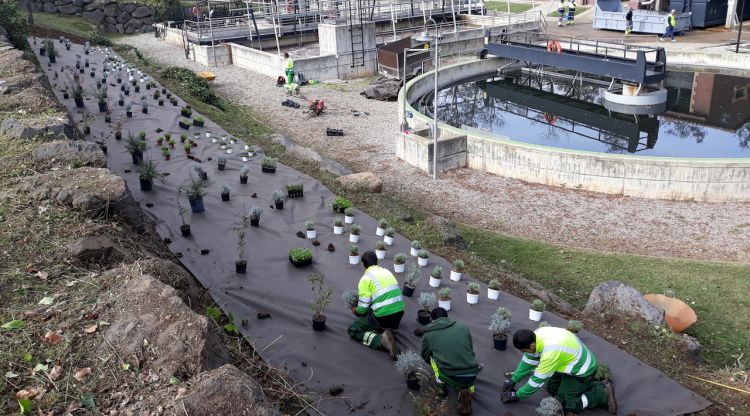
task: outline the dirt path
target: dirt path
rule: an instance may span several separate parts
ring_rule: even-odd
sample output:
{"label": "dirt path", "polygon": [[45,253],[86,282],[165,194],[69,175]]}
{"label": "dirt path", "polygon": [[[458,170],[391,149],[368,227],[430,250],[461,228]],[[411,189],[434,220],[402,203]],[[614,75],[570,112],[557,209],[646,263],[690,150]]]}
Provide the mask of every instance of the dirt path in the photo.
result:
{"label": "dirt path", "polygon": [[[217,75],[216,86],[220,94],[228,99],[254,108],[274,130],[288,136],[300,145],[308,146],[356,171],[372,170],[385,181],[384,191],[429,210],[462,222],[513,235],[582,248],[656,256],[749,262],[750,258],[750,204],[734,203],[717,204],[652,200],[604,195],[568,189],[552,188],[465,169],[444,173],[436,183],[425,174],[394,157],[394,133],[397,129],[396,104],[368,100],[358,94],[364,82],[306,87],[302,90],[306,97],[324,99],[330,109],[324,117],[312,118],[300,111],[279,105],[287,97],[283,89],[275,87],[275,80],[235,67],[212,68]],[[123,39],[162,64],[183,66],[195,70],[205,70],[204,66],[185,60],[181,48],[146,35],[139,35]],[[345,129],[344,137],[327,137],[324,130],[329,127]],[[355,117],[351,110],[365,111],[370,114]]]}

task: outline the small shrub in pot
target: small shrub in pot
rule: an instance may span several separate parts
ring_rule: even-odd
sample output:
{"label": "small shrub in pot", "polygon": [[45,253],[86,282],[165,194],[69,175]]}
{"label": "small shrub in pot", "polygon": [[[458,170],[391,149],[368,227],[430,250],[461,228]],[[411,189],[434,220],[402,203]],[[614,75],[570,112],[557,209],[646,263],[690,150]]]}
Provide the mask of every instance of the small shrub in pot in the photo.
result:
{"label": "small shrub in pot", "polygon": [[339,235],[343,234],[344,227],[344,223],[343,220],[337,218],[337,219],[334,220],[334,224],[333,229],[335,235]]}
{"label": "small shrub in pot", "polygon": [[562,405],[556,398],[552,397],[544,397],[540,402],[539,406],[535,409],[537,416],[564,416],[564,410]]}
{"label": "small shrub in pot", "polygon": [[282,210],[284,206],[283,193],[279,190],[274,190],[272,194],[272,198],[274,202],[276,210]]}
{"label": "small shrub in pot", "polygon": [[321,331],[325,329],[326,316],[324,314],[331,301],[333,290],[325,287],[326,285],[325,279],[322,274],[314,273],[308,277],[308,281],[311,283],[313,295],[310,305],[312,312],[312,324],[314,330]]}
{"label": "small shrub in pot", "polygon": [[440,286],[442,278],[442,267],[438,265],[435,265],[430,274],[430,278],[429,285],[436,288]]}
{"label": "small shrub in pot", "polygon": [[180,199],[182,195],[182,189],[178,189],[178,196],[176,200],[178,208],[178,215],[180,216],[181,222],[180,230],[183,237],[188,237],[191,233],[190,223],[189,225],[185,220],[185,215],[187,211],[181,204]]}
{"label": "small shrub in pot", "polygon": [[350,244],[348,248],[349,256],[349,264],[354,265],[359,264],[360,260],[359,247],[355,244]]}
{"label": "small shrub in pot", "polygon": [[225,170],[226,165],[227,161],[227,157],[225,155],[221,154],[217,157],[217,162],[218,170],[222,171]]}
{"label": "small shrub in pot", "polygon": [[480,291],[480,287],[479,283],[473,282],[467,283],[467,303],[472,304],[472,305],[478,303]]}
{"label": "small shrub in pot", "polygon": [[417,257],[419,253],[419,249],[420,251],[422,249],[422,245],[420,241],[419,240],[415,240],[411,242],[410,249],[410,254],[415,257]]}
{"label": "small shrub in pot", "polygon": [[407,259],[407,255],[404,253],[399,253],[394,256],[394,272],[397,274],[403,273]]}
{"label": "small shrub in pot", "polygon": [[343,197],[337,196],[332,204],[332,207],[335,212],[340,213],[344,213],[347,208],[352,208],[353,206],[352,202],[349,200]]}
{"label": "small shrub in pot", "polygon": [[388,222],[384,219],[380,219],[377,226],[376,231],[376,235],[380,237],[382,237],[385,235],[385,231],[388,226]]}
{"label": "small shrub in pot", "polygon": [[510,327],[511,323],[512,312],[508,309],[503,307],[500,307],[491,315],[489,329],[493,337],[493,342],[495,349],[501,350],[505,350],[507,346],[507,333]]}
{"label": "small shrub in pot", "polygon": [[205,209],[203,202],[203,198],[206,194],[205,189],[205,182],[200,179],[195,177],[191,174],[189,174],[189,179],[183,186],[183,190],[190,203],[191,209],[193,213],[203,212]]}
{"label": "small shrub in pot", "polygon": [[245,166],[240,170],[240,183],[243,184],[247,184],[248,176],[250,171],[249,167]]}
{"label": "small shrub in pot", "polygon": [[141,191],[147,192],[152,190],[153,185],[153,181],[156,179],[164,180],[164,175],[158,172],[156,163],[149,159],[143,162],[139,167],[139,177],[140,187]]}
{"label": "small shrub in pot", "polygon": [[493,300],[497,300],[499,297],[501,285],[500,280],[496,279],[492,279],[488,284],[488,298]]}
{"label": "small shrub in pot", "polygon": [[133,165],[139,165],[143,159],[143,153],[147,148],[146,142],[137,138],[130,133],[129,133],[125,143],[125,147],[127,151],[131,154]]}
{"label": "small shrub in pot", "polygon": [[397,357],[395,365],[399,373],[404,377],[408,389],[415,391],[420,389],[420,383],[427,380],[426,372],[424,369],[424,362],[421,355],[411,350],[407,350],[406,352],[402,352]]}
{"label": "small shrub in pot", "polygon": [[387,227],[384,234],[383,240],[385,244],[389,246],[393,245],[394,238],[396,233],[395,228],[391,227]]}
{"label": "small shrub in pot", "polygon": [[246,273],[247,267],[247,262],[244,257],[244,253],[246,232],[246,228],[244,225],[236,229],[237,239],[238,258],[236,262],[235,260],[236,273],[241,274]]}
{"label": "small shrub in pot", "polygon": [[359,299],[358,290],[348,289],[343,292],[342,296],[342,300],[348,308],[352,309],[357,307]]}
{"label": "small shrub in pot", "polygon": [[451,301],[452,289],[447,287],[443,287],[438,292],[438,306],[448,311],[451,309]]}
{"label": "small shrub in pot", "polygon": [[420,269],[417,265],[412,265],[406,275],[403,286],[402,293],[404,296],[411,297],[416,287],[416,283],[420,280]]}
{"label": "small shrub in pot", "polygon": [[438,304],[437,296],[433,293],[427,292],[422,292],[419,297],[417,301],[422,308],[418,311],[418,322],[424,325],[429,324],[431,319],[431,312]]}
{"label": "small shrub in pot", "polygon": [[267,173],[275,173],[277,165],[277,160],[274,158],[268,157],[264,157],[261,162],[262,172]]}
{"label": "small shrub in pot", "polygon": [[384,241],[378,241],[377,243],[376,241],[376,246],[375,250],[376,256],[379,260],[383,260],[385,258],[386,252],[386,245]]}
{"label": "small shrub in pot", "polygon": [[584,326],[582,322],[577,320],[570,320],[567,325],[566,329],[571,332],[575,334],[582,330]]}
{"label": "small shrub in pot", "polygon": [[312,253],[309,249],[305,248],[294,248],[289,250],[288,255],[289,260],[294,266],[298,268],[310,265],[312,262],[313,257]]}
{"label": "small shrub in pot", "polygon": [[288,197],[291,198],[303,197],[304,195],[303,188],[304,190],[303,184],[290,184],[286,186],[287,192]]}
{"label": "small shrub in pot", "polygon": [[428,265],[429,263],[429,252],[425,250],[419,250],[417,255],[418,259],[418,264],[419,266],[424,267]]}
{"label": "small shrub in pot", "polygon": [[465,264],[463,260],[457,259],[453,262],[450,276],[450,280],[457,282],[461,280],[463,272],[465,268]]}
{"label": "small shrub in pot", "polygon": [[359,241],[359,237],[361,232],[361,228],[360,226],[356,224],[352,224],[350,228],[350,237],[349,241],[353,243],[355,243]]}
{"label": "small shrub in pot", "polygon": [[533,321],[540,322],[543,312],[546,308],[546,304],[542,300],[538,299],[534,299],[531,303],[529,311],[529,319]]}
{"label": "small shrub in pot", "polygon": [[316,231],[314,222],[308,221],[306,223],[305,221],[306,237],[309,239],[314,239],[318,236]]}
{"label": "small shrub in pot", "polygon": [[220,193],[222,201],[226,202],[230,200],[231,189],[227,184],[223,184],[221,188],[221,192]]}
{"label": "small shrub in pot", "polygon": [[355,211],[353,207],[349,207],[344,210],[345,219],[345,223],[348,224],[353,224]]}
{"label": "small shrub in pot", "polygon": [[249,212],[250,225],[253,226],[258,227],[260,218],[263,211],[262,208],[256,206],[252,206]]}

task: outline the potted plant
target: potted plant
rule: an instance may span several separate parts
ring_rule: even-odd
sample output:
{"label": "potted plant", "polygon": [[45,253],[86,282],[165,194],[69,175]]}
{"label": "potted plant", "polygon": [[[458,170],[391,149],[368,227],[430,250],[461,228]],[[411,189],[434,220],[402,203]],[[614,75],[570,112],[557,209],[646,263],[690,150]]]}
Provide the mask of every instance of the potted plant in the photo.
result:
{"label": "potted plant", "polygon": [[450,310],[451,306],[451,297],[452,289],[448,287],[443,287],[438,292],[438,306],[448,311]]}
{"label": "potted plant", "polygon": [[314,330],[318,331],[322,331],[325,329],[326,317],[324,313],[331,301],[331,298],[334,292],[329,288],[325,289],[325,279],[323,275],[314,273],[307,277],[312,286],[313,298],[310,303],[312,314],[312,325]]}
{"label": "potted plant", "polygon": [[51,63],[56,63],[56,57],[60,55],[59,54],[55,49],[54,43],[50,40],[47,40],[44,42],[45,46],[46,55],[48,56],[50,64]]}
{"label": "potted plant", "polygon": [[155,91],[153,94],[153,99],[158,100],[160,98],[160,94],[159,91]]}
{"label": "potted plant", "polygon": [[531,303],[529,311],[529,319],[533,321],[540,322],[541,318],[546,307],[546,304],[542,300],[538,299],[534,299]]}
{"label": "potted plant", "polygon": [[181,221],[180,231],[182,236],[186,237],[190,236],[191,232],[190,225],[185,220],[185,213],[188,211],[180,204],[180,198],[182,195],[182,190],[181,187],[178,191],[178,196],[176,200],[178,208],[178,213],[180,217]]}
{"label": "potted plant", "polygon": [[165,146],[162,146],[161,149],[164,160],[168,161],[171,157],[171,153],[169,148]]}
{"label": "potted plant", "polygon": [[499,280],[497,279],[491,279],[488,285],[488,298],[492,300],[496,300],[499,298],[501,285]]}
{"label": "potted plant", "polygon": [[377,243],[376,241],[376,246],[375,250],[376,256],[379,260],[383,260],[385,258],[386,252],[386,244],[382,241],[378,241]]}
{"label": "potted plant", "polygon": [[332,207],[335,212],[340,213],[344,213],[344,211],[348,208],[354,207],[351,201],[343,197],[337,196],[332,204]]}
{"label": "potted plant", "polygon": [[158,143],[156,144],[160,146],[162,145],[164,141],[164,137],[160,136],[161,137],[158,137],[156,141]]}
{"label": "potted plant", "polygon": [[417,255],[418,259],[418,265],[422,267],[427,266],[429,262],[429,253],[425,250],[419,250]]}
{"label": "potted plant", "polygon": [[437,297],[434,293],[426,292],[422,292],[418,298],[418,302],[421,308],[418,312],[418,322],[423,325],[429,324],[431,320],[431,312],[433,308],[437,306],[438,302]]}
{"label": "potted plant", "polygon": [[225,184],[221,186],[221,191],[220,193],[222,201],[226,202],[230,200],[230,195],[231,191],[230,187],[226,184]]}
{"label": "potted plant", "polygon": [[274,158],[268,157],[264,157],[261,162],[262,172],[267,173],[275,173],[277,164],[277,160]]}
{"label": "potted plant", "polygon": [[303,191],[303,184],[290,184],[286,186],[287,192],[289,198],[303,197],[304,196]]}
{"label": "potted plant", "polygon": [[393,227],[387,227],[384,234],[383,240],[385,244],[389,246],[393,245],[393,243],[396,231]]}
{"label": "potted plant", "polygon": [[173,139],[169,139],[167,143],[168,143],[169,148],[172,149],[175,147],[175,141]]}
{"label": "potted plant", "polygon": [[464,261],[460,259],[456,259],[453,263],[450,275],[450,280],[456,282],[460,281],[462,276],[465,265]]}
{"label": "potted plant", "polygon": [[124,107],[124,94],[120,92],[118,100],[118,105],[122,107],[123,105]]}
{"label": "potted plant", "polygon": [[157,169],[157,164],[150,160],[146,160],[139,166],[139,176],[140,188],[142,192],[147,192],[152,190],[153,184],[154,179],[158,179],[163,180],[164,177],[163,174],[159,173]]}
{"label": "potted plant", "polygon": [[184,149],[186,154],[189,155],[191,151],[192,147],[192,144],[190,143],[185,143],[183,146]]}
{"label": "potted plant", "polygon": [[256,206],[252,206],[249,212],[250,224],[252,226],[257,227],[259,226],[259,222],[262,212],[262,208]]}
{"label": "potted plant", "polygon": [[107,90],[106,86],[104,86],[98,90],[97,91],[96,95],[98,104],[99,112],[107,112],[108,108],[107,96]]}
{"label": "potted plant", "polygon": [[181,143],[185,143],[188,138],[189,137],[185,134],[180,134],[180,141]]}
{"label": "potted plant", "polygon": [[423,362],[421,355],[411,350],[398,354],[395,365],[398,372],[405,378],[406,382],[407,388],[414,391],[419,390],[421,381],[426,378],[424,373]]}
{"label": "potted plant", "polygon": [[359,299],[358,290],[348,289],[342,293],[342,300],[349,309],[357,307]]}
{"label": "potted plant", "polygon": [[181,108],[181,115],[186,118],[190,118],[192,115],[192,109],[190,106],[186,106]]}
{"label": "potted plant", "polygon": [[186,119],[181,119],[178,121],[179,127],[180,127],[184,129],[190,129],[188,128],[192,125],[191,124],[190,120]]}
{"label": "potted plant", "polygon": [[250,171],[249,167],[245,166],[240,170],[240,183],[243,184],[247,184],[248,176],[248,175]]}
{"label": "potted plant", "polygon": [[222,171],[225,170],[226,165],[227,161],[227,157],[224,155],[220,154],[217,158],[218,170]]}
{"label": "potted plant", "polygon": [[489,329],[493,337],[494,348],[502,351],[506,350],[507,344],[507,333],[510,328],[512,313],[509,309],[500,306],[491,316]]}
{"label": "potted plant", "polygon": [[394,272],[397,274],[403,273],[405,268],[405,264],[407,259],[407,257],[405,253],[399,253],[394,256]]}
{"label": "potted plant", "polygon": [[350,236],[349,241],[352,243],[357,243],[359,240],[360,235],[361,231],[361,227],[357,224],[353,224],[350,228]]}
{"label": "potted plant", "polygon": [[134,92],[137,93],[141,92],[140,91],[140,85],[137,85],[135,81],[133,81],[134,88]]}
{"label": "potted plant", "polygon": [[422,244],[419,240],[415,240],[411,242],[410,248],[410,253],[413,257],[417,257],[419,253],[419,252],[422,248]]}
{"label": "potted plant", "polygon": [[480,291],[480,287],[479,283],[473,282],[469,282],[467,285],[467,303],[472,304],[477,304],[479,299]]}
{"label": "potted plant", "polygon": [[385,231],[388,226],[388,222],[384,219],[380,219],[377,226],[376,231],[376,235],[380,237],[381,237],[385,235]]}
{"label": "potted plant", "polygon": [[212,132],[209,130],[208,129],[205,133],[205,137],[208,139],[211,139],[212,135]]}
{"label": "potted plant", "polygon": [[417,265],[412,265],[406,275],[405,278],[402,290],[402,295],[407,297],[411,297],[415,291],[416,285],[420,278],[420,269]]}
{"label": "potted plant", "polygon": [[283,193],[278,190],[274,190],[272,194],[272,198],[274,202],[276,210],[282,210],[284,206]]}
{"label": "potted plant", "polygon": [[570,320],[567,325],[566,329],[571,332],[575,334],[582,330],[584,326],[582,322],[577,320]]}
{"label": "potted plant", "polygon": [[[148,107],[149,105],[147,101],[146,100],[142,100],[141,103],[141,109],[143,114],[147,114],[148,112]],[[143,96],[142,98],[144,98]]]}
{"label": "potted plant", "polygon": [[114,139],[118,141],[122,139],[122,128],[123,122],[119,121],[114,124]]}
{"label": "potted plant", "polygon": [[335,235],[339,235],[343,234],[344,226],[344,222],[340,219],[338,218],[334,220],[334,224],[333,229]]}
{"label": "potted plant", "polygon": [[353,224],[354,218],[354,209],[353,207],[349,207],[344,210],[345,217],[344,218],[346,224]]}
{"label": "potted plant", "polygon": [[202,117],[195,117],[193,120],[193,125],[197,127],[203,127],[205,123],[205,119]]}
{"label": "potted plant", "polygon": [[125,107],[126,113],[126,117],[128,118],[132,118],[132,103],[127,103]]}
{"label": "potted plant", "polygon": [[289,260],[294,266],[294,267],[298,268],[310,265],[312,262],[313,257],[312,253],[309,249],[305,248],[294,248],[289,250],[288,255]]}
{"label": "potted plant", "polygon": [[557,416],[562,415],[565,413],[562,405],[556,398],[552,397],[544,397],[540,402],[539,406],[535,409],[537,416]]}
{"label": "potted plant", "polygon": [[197,180],[192,174],[189,174],[189,179],[183,186],[183,190],[190,204],[192,212],[195,213],[203,212],[205,209],[202,197],[206,195],[204,182],[198,178]]}
{"label": "potted plant", "polygon": [[81,85],[77,83],[76,82],[72,88],[72,90],[73,98],[77,108],[81,108],[84,107],[83,94],[83,89]]}
{"label": "potted plant", "polygon": [[436,288],[440,286],[442,279],[442,267],[438,265],[434,266],[430,274],[430,276],[429,285]]}
{"label": "potted plant", "polygon": [[198,174],[201,180],[208,180],[208,176],[206,171],[204,170],[202,166],[196,164],[196,165],[193,166],[194,171]]}
{"label": "potted plant", "polygon": [[138,139],[129,133],[125,143],[126,150],[130,153],[132,157],[132,161],[134,165],[139,165],[143,159],[143,151],[146,150],[147,146],[146,142]]}
{"label": "potted plant", "polygon": [[308,239],[315,239],[317,235],[317,233],[315,229],[315,225],[312,221],[309,221],[305,222],[306,235]]}
{"label": "potted plant", "polygon": [[246,232],[246,228],[243,223],[243,226],[238,227],[236,230],[237,237],[238,259],[235,264],[236,273],[241,274],[245,274],[247,269],[247,262],[244,257],[245,240]]}
{"label": "potted plant", "polygon": [[359,264],[360,260],[359,247],[355,244],[350,244],[348,248],[349,258],[349,263],[350,265],[354,265]]}

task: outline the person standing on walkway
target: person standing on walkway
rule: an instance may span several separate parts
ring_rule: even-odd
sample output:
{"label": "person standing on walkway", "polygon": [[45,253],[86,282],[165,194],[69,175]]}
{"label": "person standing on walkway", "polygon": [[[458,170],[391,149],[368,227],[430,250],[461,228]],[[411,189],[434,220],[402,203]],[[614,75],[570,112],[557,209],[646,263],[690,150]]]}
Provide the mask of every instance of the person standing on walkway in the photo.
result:
{"label": "person standing on walkway", "polygon": [[286,75],[287,79],[287,84],[290,84],[294,82],[294,77],[295,73],[294,68],[294,62],[290,57],[288,53],[284,53],[284,71]]}
{"label": "person standing on walkway", "polygon": [[[547,383],[547,391],[561,403],[566,414],[579,412],[586,409],[605,408],[612,414],[617,414],[617,405],[612,384],[608,379],[603,382],[593,380],[597,370],[597,358],[576,335],[562,328],[550,327],[543,327],[535,330],[521,329],[515,332],[513,338],[513,346],[524,353],[522,358],[511,378],[505,380],[501,397],[502,403],[512,403],[529,397]],[[515,385],[529,375],[527,383],[516,392]]]}
{"label": "person standing on walkway", "polygon": [[676,10],[672,9],[670,13],[666,17],[666,26],[664,34],[660,35],[658,39],[663,42],[665,37],[670,36],[672,42],[676,42],[675,37],[675,22],[676,22],[675,18]]}
{"label": "person standing on walkway", "polygon": [[575,21],[574,21],[576,10],[576,5],[575,0],[571,0],[568,4],[568,12],[567,10],[568,16],[568,20],[567,24],[570,25],[575,25]]}
{"label": "person standing on walkway", "polygon": [[471,333],[465,325],[449,319],[447,311],[439,307],[432,310],[431,315],[432,322],[424,327],[421,349],[421,356],[433,369],[439,389],[439,396],[447,397],[447,384],[459,390],[458,405],[457,411],[459,415],[466,415],[471,414],[471,396],[474,391],[479,365],[474,354]]}
{"label": "person standing on walkway", "polygon": [[397,279],[388,270],[377,265],[377,255],[371,251],[367,251],[361,256],[361,261],[365,269],[365,273],[360,279],[358,286],[358,305],[351,308],[352,312],[357,318],[348,329],[348,334],[354,339],[371,348],[387,351],[394,361],[400,352],[393,331],[398,329],[405,310],[405,305]]}
{"label": "person standing on walkway", "polygon": [[626,24],[625,35],[629,35],[632,32],[633,28],[633,12],[634,10],[631,6],[625,17],[626,21]]}
{"label": "person standing on walkway", "polygon": [[566,6],[565,2],[564,0],[560,0],[559,3],[557,10],[559,18],[558,21],[558,27],[564,27],[563,20],[565,18]]}

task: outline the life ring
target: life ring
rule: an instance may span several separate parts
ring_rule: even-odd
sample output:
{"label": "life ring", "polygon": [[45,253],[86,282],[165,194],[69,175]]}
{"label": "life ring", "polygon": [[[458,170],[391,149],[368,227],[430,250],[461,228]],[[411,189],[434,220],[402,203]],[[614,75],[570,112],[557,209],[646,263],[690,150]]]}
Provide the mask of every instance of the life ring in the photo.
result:
{"label": "life ring", "polygon": [[562,52],[562,48],[560,43],[556,40],[552,40],[548,42],[547,49],[550,52],[557,52],[558,54]]}
{"label": "life ring", "polygon": [[545,113],[544,112],[544,116],[545,122],[546,120],[548,124],[554,125],[558,119],[558,116],[553,114]]}

